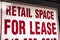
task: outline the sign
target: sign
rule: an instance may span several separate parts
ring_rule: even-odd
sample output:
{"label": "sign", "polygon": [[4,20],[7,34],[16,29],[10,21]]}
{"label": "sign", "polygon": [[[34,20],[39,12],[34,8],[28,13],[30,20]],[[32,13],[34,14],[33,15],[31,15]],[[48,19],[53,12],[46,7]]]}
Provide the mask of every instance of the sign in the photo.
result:
{"label": "sign", "polygon": [[58,17],[57,14],[58,16],[57,9],[55,8],[53,8],[41,6],[34,5],[34,6],[31,4],[18,3],[14,3],[2,2],[2,19],[1,17],[2,21],[2,33],[1,40],[58,40]]}

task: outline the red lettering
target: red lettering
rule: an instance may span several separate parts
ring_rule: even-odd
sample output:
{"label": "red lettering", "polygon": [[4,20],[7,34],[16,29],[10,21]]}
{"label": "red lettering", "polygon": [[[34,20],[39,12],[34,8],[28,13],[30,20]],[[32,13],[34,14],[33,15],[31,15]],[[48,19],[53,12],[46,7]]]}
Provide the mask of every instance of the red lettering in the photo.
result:
{"label": "red lettering", "polygon": [[[30,12],[30,8],[26,8],[17,6],[7,6],[6,9],[6,15],[15,16],[25,17],[29,17],[32,18],[32,16]],[[12,11],[12,12],[11,13],[11,11]],[[17,12],[17,13],[16,14],[16,12]]]}
{"label": "red lettering", "polygon": [[50,38],[46,38],[46,40],[50,40]]}
{"label": "red lettering", "polygon": [[30,18],[32,18],[32,16],[30,12],[30,8],[29,8],[28,12],[30,13],[28,13]]}
{"label": "red lettering", "polygon": [[32,40],[32,38],[29,38],[29,40]]}
{"label": "red lettering", "polygon": [[40,18],[42,18],[43,12],[42,10],[38,10],[40,11],[39,15],[40,13]]}
{"label": "red lettering", "polygon": [[43,18],[43,19],[47,19],[46,15],[46,11],[44,9]]}
{"label": "red lettering", "polygon": [[25,9],[23,7],[22,10],[21,12],[23,13],[20,15],[25,17]]}
{"label": "red lettering", "polygon": [[25,27],[25,22],[21,20],[20,19],[19,24],[20,34],[22,34],[22,30],[23,30],[23,34],[26,34]]}
{"label": "red lettering", "polygon": [[52,23],[52,33],[54,34],[58,34],[53,30],[56,30],[55,24],[56,25],[55,23]]}
{"label": "red lettering", "polygon": [[38,9],[35,10],[36,13],[35,17],[38,18],[39,16],[38,11],[39,13]]}
{"label": "red lettering", "polygon": [[42,38],[42,40],[45,40],[45,38]]}
{"label": "red lettering", "polygon": [[32,31],[32,21],[30,21],[30,34],[34,34],[36,33]]}
{"label": "red lettering", "polygon": [[6,6],[6,15],[11,15],[11,6]]}
{"label": "red lettering", "polygon": [[17,7],[18,11],[18,16],[22,16],[20,15],[21,9],[20,11],[21,7]]}
{"label": "red lettering", "polygon": [[26,17],[28,17],[32,18],[32,16],[30,12],[30,8],[26,8]]}
{"label": "red lettering", "polygon": [[37,40],[35,37],[33,40]]}
{"label": "red lettering", "polygon": [[47,24],[47,28],[48,28],[47,32],[50,36],[51,32],[51,23],[49,21]]}
{"label": "red lettering", "polygon": [[7,34],[7,28],[10,28],[10,25],[7,24],[10,23],[10,20],[6,19],[5,20],[4,24],[5,23],[4,27],[5,25],[4,34]]}
{"label": "red lettering", "polygon": [[36,13],[35,17],[37,18],[48,19],[54,19],[54,16],[53,11],[47,10],[40,10],[36,9],[35,12]]}
{"label": "red lettering", "polygon": [[27,40],[27,38],[24,38],[24,40]]}
{"label": "red lettering", "polygon": [[19,40],[17,37],[15,40]]}
{"label": "red lettering", "polygon": [[51,19],[54,19],[54,15],[52,10],[51,13]]}
{"label": "red lettering", "polygon": [[39,22],[35,22],[36,30],[36,34],[40,34],[40,32],[38,32],[38,29],[40,29],[40,26],[37,25],[41,23]]}
{"label": "red lettering", "polygon": [[7,40],[8,40],[8,38],[4,39]]}
{"label": "red lettering", "polygon": [[[18,24],[17,20],[13,20],[12,23],[12,33],[16,35],[18,32]],[[16,30],[15,28],[16,26]],[[15,29],[15,30],[14,31],[14,29]]]}
{"label": "red lettering", "polygon": [[16,16],[15,11],[16,13],[16,6],[12,6],[12,16]]}
{"label": "red lettering", "polygon": [[54,40],[57,40],[55,37]]}
{"label": "red lettering", "polygon": [[50,11],[47,11],[47,18],[50,19]]}
{"label": "red lettering", "polygon": [[46,35],[46,31],[45,22],[42,22],[42,25],[41,34],[43,34],[43,31]]}

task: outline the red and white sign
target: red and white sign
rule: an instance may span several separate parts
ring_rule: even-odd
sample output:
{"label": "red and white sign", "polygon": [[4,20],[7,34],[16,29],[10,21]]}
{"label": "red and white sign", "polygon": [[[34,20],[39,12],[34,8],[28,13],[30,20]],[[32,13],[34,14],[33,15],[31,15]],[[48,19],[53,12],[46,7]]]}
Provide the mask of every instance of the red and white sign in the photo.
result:
{"label": "red and white sign", "polygon": [[47,7],[39,6],[34,5],[34,6],[27,4],[29,5],[20,3],[18,4],[14,3],[2,2],[2,33],[1,40],[58,40],[58,18],[57,14],[58,16],[57,9],[55,8],[51,8]]}

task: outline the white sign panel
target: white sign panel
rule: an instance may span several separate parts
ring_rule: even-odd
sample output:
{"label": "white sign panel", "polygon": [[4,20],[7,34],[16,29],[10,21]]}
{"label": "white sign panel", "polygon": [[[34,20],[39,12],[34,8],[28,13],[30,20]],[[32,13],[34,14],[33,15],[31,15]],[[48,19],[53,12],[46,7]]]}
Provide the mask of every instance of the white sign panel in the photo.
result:
{"label": "white sign panel", "polygon": [[40,6],[33,5],[35,6],[33,6],[29,4],[27,4],[29,5],[20,3],[18,4],[14,3],[2,2],[2,33],[1,40],[58,40],[58,19],[57,21],[58,18],[57,13],[57,9],[53,8],[46,7]]}

